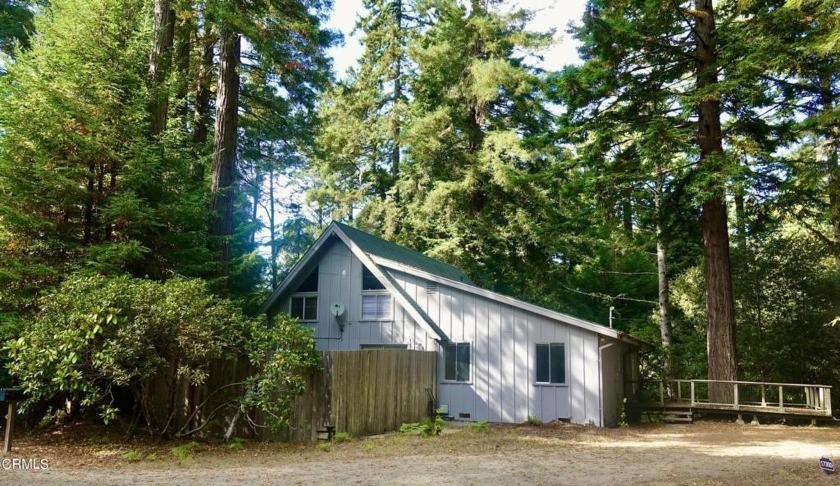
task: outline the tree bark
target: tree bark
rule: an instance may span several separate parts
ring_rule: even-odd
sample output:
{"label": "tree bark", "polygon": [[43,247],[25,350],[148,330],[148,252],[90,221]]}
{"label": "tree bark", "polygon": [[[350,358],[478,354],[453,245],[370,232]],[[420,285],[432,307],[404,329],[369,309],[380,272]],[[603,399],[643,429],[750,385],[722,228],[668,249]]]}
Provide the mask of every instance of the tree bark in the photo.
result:
{"label": "tree bark", "polygon": [[[715,183],[706,188],[707,195],[702,207],[701,223],[704,252],[704,270],[706,289],[708,380],[737,380],[734,298],[732,284],[727,212],[724,197],[724,188]],[[717,44],[712,0],[696,0],[695,5],[696,22],[695,26],[697,67],[697,91],[706,91],[717,82]],[[719,98],[707,93],[698,104],[698,143],[700,150],[699,169],[711,172],[720,171],[723,160],[722,134]],[[729,402],[733,398],[732,386],[710,386],[709,393],[712,401]]]}
{"label": "tree bark", "polygon": [[656,186],[654,196],[654,200],[656,215],[656,238],[658,285],[658,299],[660,322],[661,341],[663,349],[663,374],[665,379],[673,379],[674,375],[672,355],[672,325],[670,316],[669,299],[670,290],[667,270],[666,253],[663,231],[662,200],[661,200],[664,187],[664,177],[660,171],[656,177]]}
{"label": "tree bark", "polygon": [[275,289],[278,283],[277,279],[278,275],[277,262],[278,247],[276,239],[276,220],[275,215],[274,170],[273,166],[270,166],[268,175],[269,179],[269,213],[268,217],[269,221],[271,260],[270,264],[271,272],[271,288]]}
{"label": "tree bark", "polygon": [[231,256],[231,240],[233,229],[234,179],[236,169],[237,151],[238,108],[240,81],[238,69],[240,57],[240,34],[223,30],[221,37],[220,65],[217,92],[216,115],[211,190],[211,205],[213,220],[211,231],[218,253],[221,277],[229,276],[229,267]]}
{"label": "tree bark", "polygon": [[[213,71],[214,49],[216,42],[210,27],[205,27],[201,41],[203,45],[202,56],[198,72],[195,101],[193,111],[193,125],[192,142],[196,154],[204,153],[202,149],[208,139],[208,135],[212,75]],[[193,176],[195,181],[203,181],[205,174],[205,167],[199,160],[194,167]]]}
{"label": "tree bark", "polygon": [[153,42],[149,60],[148,76],[151,90],[150,113],[150,131],[153,136],[158,136],[163,132],[166,126],[168,109],[168,94],[164,87],[171,66],[174,31],[174,13],[171,0],[154,0]]}

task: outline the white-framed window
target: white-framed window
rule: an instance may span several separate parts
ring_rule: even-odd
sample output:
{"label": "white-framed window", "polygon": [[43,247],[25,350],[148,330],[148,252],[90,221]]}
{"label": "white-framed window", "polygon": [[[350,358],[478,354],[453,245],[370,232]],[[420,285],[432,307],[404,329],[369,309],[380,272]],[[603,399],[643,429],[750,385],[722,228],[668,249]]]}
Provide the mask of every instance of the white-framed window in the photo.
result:
{"label": "white-framed window", "polygon": [[389,294],[385,293],[374,293],[370,294],[363,294],[362,299],[361,320],[386,320],[391,318],[391,299]]}
{"label": "white-framed window", "polygon": [[318,298],[317,294],[295,294],[291,296],[290,312],[290,316],[299,319],[299,321],[317,321]]}
{"label": "white-framed window", "polygon": [[565,350],[564,343],[542,343],[536,345],[536,382],[548,384],[566,384]]}
{"label": "white-framed window", "polygon": [[362,295],[361,320],[387,320],[391,319],[391,298],[385,287],[367,267],[363,267],[362,272]]}
{"label": "white-framed window", "polygon": [[444,381],[469,382],[470,378],[471,346],[470,343],[450,343],[443,344],[444,354]]}
{"label": "white-framed window", "polygon": [[291,317],[296,318],[302,322],[318,321],[318,298],[319,276],[319,268],[317,265],[300,284],[290,298],[289,313]]}

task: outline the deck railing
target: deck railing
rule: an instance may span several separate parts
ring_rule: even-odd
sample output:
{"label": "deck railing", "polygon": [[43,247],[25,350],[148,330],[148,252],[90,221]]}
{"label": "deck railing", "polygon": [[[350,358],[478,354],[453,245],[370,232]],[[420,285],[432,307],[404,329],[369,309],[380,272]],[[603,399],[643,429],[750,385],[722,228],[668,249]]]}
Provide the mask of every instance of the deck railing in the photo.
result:
{"label": "deck railing", "polygon": [[639,403],[648,406],[701,408],[728,411],[759,412],[781,414],[793,414],[832,417],[831,386],[821,385],[739,381],[703,380],[644,380],[640,382],[641,387]]}

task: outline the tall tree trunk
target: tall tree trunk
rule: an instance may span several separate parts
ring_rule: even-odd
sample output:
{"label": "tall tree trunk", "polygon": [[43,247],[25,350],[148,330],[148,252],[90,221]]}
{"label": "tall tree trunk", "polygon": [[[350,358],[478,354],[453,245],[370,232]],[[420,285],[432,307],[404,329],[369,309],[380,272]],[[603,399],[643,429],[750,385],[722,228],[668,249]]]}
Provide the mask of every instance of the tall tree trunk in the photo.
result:
{"label": "tall tree trunk", "polygon": [[221,35],[220,65],[217,92],[216,115],[211,189],[213,221],[211,232],[219,254],[220,271],[222,276],[228,277],[231,255],[231,240],[233,229],[234,181],[236,168],[237,148],[238,107],[240,83],[238,68],[240,57],[240,34],[224,30]]}
{"label": "tall tree trunk", "polygon": [[672,327],[669,304],[669,296],[670,292],[667,268],[666,253],[663,230],[662,196],[664,189],[664,176],[658,167],[654,197],[656,217],[656,238],[658,285],[658,299],[660,322],[661,341],[663,349],[663,374],[665,379],[673,379],[674,375],[672,355]]}
{"label": "tall tree trunk", "polygon": [[151,89],[150,116],[150,131],[153,136],[161,135],[166,126],[168,107],[168,94],[164,88],[171,64],[174,33],[174,19],[175,15],[171,0],[154,0],[153,41],[149,61],[148,75]]}
{"label": "tall tree trunk", "polygon": [[195,36],[196,28],[194,17],[191,15],[179,19],[176,25],[174,55],[173,64],[177,70],[178,74],[178,83],[176,96],[178,100],[177,113],[185,130],[189,124],[188,116],[189,112],[188,99],[191,75],[190,70],[190,65],[193,42]]}
{"label": "tall tree trunk", "polygon": [[[835,124],[828,127],[825,134],[824,147],[827,164],[830,220],[832,225],[833,252],[835,259],[836,268],[840,271],[840,161],[838,155],[840,151],[840,128]],[[821,79],[821,94],[820,99],[823,112],[828,113],[836,111],[836,99],[832,89],[832,74],[822,74]]]}
{"label": "tall tree trunk", "polygon": [[270,166],[268,175],[269,179],[269,213],[268,217],[269,221],[271,260],[270,264],[271,272],[271,288],[275,289],[278,283],[277,280],[278,275],[277,262],[278,245],[276,239],[275,197],[274,189],[275,177],[273,166]]}
{"label": "tall tree trunk", "polygon": [[[723,187],[713,186],[705,188],[709,195],[702,206],[701,224],[704,250],[704,271],[706,289],[708,380],[737,380],[734,300],[732,283],[727,215]],[[696,0],[695,5],[696,24],[697,90],[706,90],[717,83],[717,44],[712,0]],[[720,117],[720,100],[708,94],[701,99],[698,108],[698,143],[700,150],[700,170],[711,171],[720,171],[723,160],[722,133]],[[729,402],[734,394],[731,386],[710,386],[709,393],[713,401]]]}
{"label": "tall tree trunk", "polygon": [[[192,141],[196,154],[204,153],[202,149],[208,140],[208,134],[211,92],[211,86],[213,69],[215,38],[210,26],[205,26],[201,37],[202,49],[202,55],[197,77],[196,96],[193,111],[193,126]],[[192,173],[195,181],[203,181],[205,174],[205,165],[198,159]]]}

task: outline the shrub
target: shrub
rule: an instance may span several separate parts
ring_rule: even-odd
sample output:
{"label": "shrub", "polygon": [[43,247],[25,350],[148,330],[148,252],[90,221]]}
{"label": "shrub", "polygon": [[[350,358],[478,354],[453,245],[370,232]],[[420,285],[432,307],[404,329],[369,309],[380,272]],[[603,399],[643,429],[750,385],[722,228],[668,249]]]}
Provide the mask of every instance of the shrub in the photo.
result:
{"label": "shrub", "polygon": [[418,435],[427,436],[440,435],[446,424],[438,414],[433,418],[426,418],[422,421],[418,423],[405,423],[401,425],[399,431],[404,434],[409,435]]}
{"label": "shrub", "polygon": [[526,421],[526,424],[532,426],[541,425],[542,423],[538,416],[532,413],[530,413]]}
{"label": "shrub", "polygon": [[341,443],[342,442],[347,442],[352,440],[352,438],[350,434],[346,432],[336,432],[333,438],[335,442]]}
{"label": "shrub", "polygon": [[189,442],[184,444],[171,448],[171,452],[173,456],[177,458],[181,463],[191,462],[193,451],[200,445],[196,442]]}
{"label": "shrub", "polygon": [[479,422],[475,422],[470,425],[471,430],[478,432],[482,432],[486,431],[489,427],[489,422],[485,421],[477,421]]}
{"label": "shrub", "polygon": [[[24,409],[35,403],[66,397],[77,398],[84,409],[95,411],[107,424],[119,412],[113,405],[115,387],[127,387],[150,429],[163,433],[172,411],[153,407],[151,396],[155,380],[168,380],[171,388],[182,378],[198,386],[206,381],[210,364],[217,360],[247,357],[256,372],[241,383],[229,385],[238,396],[228,402],[235,422],[253,408],[266,412],[271,428],[276,430],[287,423],[294,398],[304,390],[306,375],[321,364],[311,331],[282,316],[277,316],[274,327],[268,329],[261,320],[246,318],[232,302],[214,296],[201,280],[177,278],[164,282],[124,277],[76,276],[68,279],[56,290],[40,298],[40,313],[18,339],[9,341],[6,346],[11,358],[9,369],[19,380],[29,398],[23,405]],[[182,429],[175,436],[189,435],[198,431]]]}

